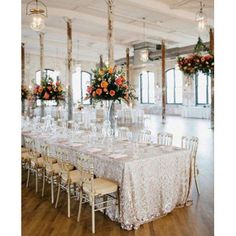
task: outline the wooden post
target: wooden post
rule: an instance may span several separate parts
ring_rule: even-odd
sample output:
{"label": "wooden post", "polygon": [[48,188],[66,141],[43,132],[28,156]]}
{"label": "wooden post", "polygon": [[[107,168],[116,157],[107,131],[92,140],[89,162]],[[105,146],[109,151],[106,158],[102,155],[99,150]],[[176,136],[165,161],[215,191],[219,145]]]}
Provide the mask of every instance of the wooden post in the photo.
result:
{"label": "wooden post", "polygon": [[[40,67],[41,77],[41,81],[43,80],[44,76],[44,33],[42,32],[39,33],[40,45]],[[43,113],[45,113],[44,104],[42,100],[41,101],[41,105],[40,110],[41,108],[40,112],[41,110],[40,114],[41,118],[44,117],[45,114]]]}
{"label": "wooden post", "polygon": [[67,31],[67,60],[68,78],[68,121],[73,120],[73,100],[72,83],[72,20],[67,18],[66,17]]}
{"label": "wooden post", "polygon": [[166,87],[165,70],[165,53],[166,55],[165,49],[166,51],[165,46],[165,44],[163,40],[162,41],[162,47],[161,45],[162,53],[162,123],[165,124],[166,120]]}
{"label": "wooden post", "polygon": [[100,55],[100,59],[99,66],[101,68],[103,68],[103,57],[104,56]]}
{"label": "wooden post", "polygon": [[113,0],[107,0],[108,10],[108,35],[107,39],[108,43],[108,60],[109,66],[113,67],[114,65],[114,43],[113,26]]}
{"label": "wooden post", "polygon": [[[211,129],[214,129],[214,74],[212,74],[211,77]],[[214,33],[212,28],[210,28],[210,49],[213,54],[214,52]]]}
{"label": "wooden post", "polygon": [[130,67],[129,52],[129,48],[126,48],[126,76],[128,83],[130,79],[130,68],[128,67]]}
{"label": "wooden post", "polygon": [[[24,85],[25,83],[25,44],[23,43],[21,43],[21,71],[22,69],[21,73],[22,71],[21,81],[21,85]],[[23,99],[22,102],[22,115],[24,114],[25,108],[25,99]]]}

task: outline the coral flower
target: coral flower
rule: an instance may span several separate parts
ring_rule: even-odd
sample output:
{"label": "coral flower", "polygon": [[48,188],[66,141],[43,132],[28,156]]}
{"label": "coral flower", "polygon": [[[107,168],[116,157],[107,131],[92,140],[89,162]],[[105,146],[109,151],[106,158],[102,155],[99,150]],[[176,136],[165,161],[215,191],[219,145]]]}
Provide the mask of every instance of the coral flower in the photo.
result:
{"label": "coral flower", "polygon": [[107,88],[104,88],[103,91],[106,92],[108,91]]}
{"label": "coral flower", "polygon": [[49,95],[47,92],[45,93],[43,98],[47,100],[48,100],[50,96]]}
{"label": "coral flower", "polygon": [[97,90],[96,88],[96,94],[101,95],[102,93],[102,89],[98,88]]}
{"label": "coral flower", "polygon": [[59,86],[60,85],[60,81],[57,81],[56,84],[56,86]]}
{"label": "coral flower", "polygon": [[110,66],[108,70],[109,74],[112,74],[113,72],[113,68],[111,67]]}
{"label": "coral flower", "polygon": [[102,81],[101,84],[102,89],[103,88],[107,88],[108,84],[108,82],[106,81]]}
{"label": "coral flower", "polygon": [[49,86],[47,88],[50,92],[52,88],[53,87]]}
{"label": "coral flower", "polygon": [[120,77],[116,79],[115,82],[118,86],[121,86],[122,84],[122,78]]}
{"label": "coral flower", "polygon": [[92,96],[95,97],[96,97],[96,93],[97,92],[93,91]]}
{"label": "coral flower", "polygon": [[35,88],[34,91],[35,95],[38,91],[37,88]]}
{"label": "coral flower", "polygon": [[43,89],[42,87],[39,87],[38,90],[39,93],[42,93]]}
{"label": "coral flower", "polygon": [[113,97],[116,93],[114,90],[111,90],[109,94],[111,94],[109,95]]}

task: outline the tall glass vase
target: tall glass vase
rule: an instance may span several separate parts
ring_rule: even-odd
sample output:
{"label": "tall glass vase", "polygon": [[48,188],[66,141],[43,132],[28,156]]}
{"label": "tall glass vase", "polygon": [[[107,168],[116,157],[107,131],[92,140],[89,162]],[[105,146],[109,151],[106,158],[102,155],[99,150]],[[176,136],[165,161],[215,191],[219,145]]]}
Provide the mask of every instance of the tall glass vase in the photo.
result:
{"label": "tall glass vase", "polygon": [[114,101],[112,100],[104,100],[105,104],[105,119],[103,123],[103,132],[105,136],[110,136],[114,134],[115,125],[114,108]]}
{"label": "tall glass vase", "polygon": [[45,116],[45,104],[43,100],[41,100],[40,114],[40,118],[43,119],[41,118]]}

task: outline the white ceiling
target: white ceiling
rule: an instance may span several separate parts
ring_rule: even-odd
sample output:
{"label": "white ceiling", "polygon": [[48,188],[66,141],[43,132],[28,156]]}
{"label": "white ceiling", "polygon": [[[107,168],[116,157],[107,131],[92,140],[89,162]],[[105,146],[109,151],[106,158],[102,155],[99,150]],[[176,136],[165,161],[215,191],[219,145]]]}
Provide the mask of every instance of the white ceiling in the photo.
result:
{"label": "white ceiling", "polygon": [[[142,17],[146,17],[146,41],[159,44],[162,39],[166,40],[167,48],[179,46],[184,46],[196,43],[198,35],[195,19],[195,15],[198,10],[200,4],[198,0],[112,0],[115,2],[114,15],[115,54],[115,60],[125,56],[125,48],[128,47],[132,48],[132,44],[142,42],[144,38]],[[72,19],[74,57],[80,60],[98,61],[99,55],[103,53],[105,60],[107,55],[107,9],[105,0],[41,0],[48,6],[48,17],[46,21],[45,36],[45,55],[51,56],[66,57],[66,24],[62,17],[66,16]],[[29,28],[30,18],[25,13],[26,4],[30,0],[22,0],[22,40],[26,45],[26,53],[39,54],[39,38],[37,33]],[[214,11],[214,0],[204,0],[205,7],[204,11],[208,18],[208,24],[213,27]],[[209,41],[207,31],[201,34],[204,41]]]}

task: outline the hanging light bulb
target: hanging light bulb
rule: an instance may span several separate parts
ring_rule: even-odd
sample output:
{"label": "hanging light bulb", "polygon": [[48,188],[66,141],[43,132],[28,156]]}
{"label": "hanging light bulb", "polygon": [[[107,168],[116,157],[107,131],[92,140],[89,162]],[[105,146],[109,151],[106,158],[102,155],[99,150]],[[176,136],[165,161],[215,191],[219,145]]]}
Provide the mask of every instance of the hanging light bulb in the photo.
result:
{"label": "hanging light bulb", "polygon": [[[149,53],[147,49],[144,49],[140,51],[140,61],[144,62],[144,63],[148,61],[149,57]],[[145,17],[143,17],[143,24],[144,38],[144,44],[146,41],[146,32],[145,21]]]}
{"label": "hanging light bulb", "polygon": [[45,27],[45,19],[47,16],[47,9],[46,5],[42,2],[37,0],[32,0],[34,1],[30,1],[26,6],[26,15],[31,17],[31,20],[30,27],[34,30],[38,32],[38,31],[42,31]]}
{"label": "hanging light bulb", "polygon": [[207,18],[205,14],[203,12],[203,8],[204,6],[202,2],[200,2],[200,9],[198,13],[197,11],[196,17],[195,19],[198,25],[198,27],[199,31],[203,31],[206,27],[207,23]]}

